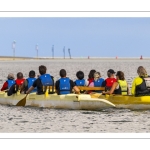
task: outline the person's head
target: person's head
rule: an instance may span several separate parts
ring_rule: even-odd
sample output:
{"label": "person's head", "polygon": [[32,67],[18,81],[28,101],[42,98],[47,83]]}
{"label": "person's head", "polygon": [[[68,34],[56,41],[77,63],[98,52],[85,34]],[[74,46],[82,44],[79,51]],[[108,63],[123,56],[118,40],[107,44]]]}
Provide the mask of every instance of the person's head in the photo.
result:
{"label": "person's head", "polygon": [[45,74],[47,69],[46,66],[42,65],[40,66],[39,67],[39,72],[41,75]]}
{"label": "person's head", "polygon": [[109,69],[107,72],[107,75],[110,79],[110,77],[114,77],[115,72],[116,73],[113,69]]}
{"label": "person's head", "polygon": [[139,66],[137,70],[137,72],[140,77],[144,77],[148,76],[147,73],[147,72],[143,66]]}
{"label": "person's head", "polygon": [[117,79],[120,80],[125,80],[124,73],[121,71],[117,71],[116,76]]}
{"label": "person's head", "polygon": [[97,71],[93,69],[93,70],[90,71],[88,77],[89,79],[94,78],[94,73]]}
{"label": "person's head", "polygon": [[35,76],[35,71],[31,70],[29,73],[29,77],[32,78],[36,77]]}
{"label": "person's head", "polygon": [[7,77],[8,80],[13,80],[14,78],[14,74],[10,73],[9,73]]}
{"label": "person's head", "polygon": [[66,70],[65,69],[61,69],[60,72],[60,76],[62,77],[66,77]]}
{"label": "person's head", "polygon": [[100,72],[95,72],[94,75],[94,80],[96,80],[100,78],[101,76]]}
{"label": "person's head", "polygon": [[17,75],[17,79],[23,79],[23,73],[22,72],[18,72]]}
{"label": "person's head", "polygon": [[81,71],[79,71],[76,73],[76,77],[80,80],[82,80],[84,77],[84,73]]}

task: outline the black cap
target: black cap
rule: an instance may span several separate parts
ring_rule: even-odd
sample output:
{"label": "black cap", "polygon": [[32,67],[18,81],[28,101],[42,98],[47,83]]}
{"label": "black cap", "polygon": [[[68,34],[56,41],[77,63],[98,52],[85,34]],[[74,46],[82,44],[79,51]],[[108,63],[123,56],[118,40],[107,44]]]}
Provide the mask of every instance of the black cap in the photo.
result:
{"label": "black cap", "polygon": [[29,73],[29,76],[34,77],[35,75],[35,71],[31,70]]}
{"label": "black cap", "polygon": [[116,71],[115,73],[113,69],[109,69],[110,70],[106,71],[113,74],[116,73]]}

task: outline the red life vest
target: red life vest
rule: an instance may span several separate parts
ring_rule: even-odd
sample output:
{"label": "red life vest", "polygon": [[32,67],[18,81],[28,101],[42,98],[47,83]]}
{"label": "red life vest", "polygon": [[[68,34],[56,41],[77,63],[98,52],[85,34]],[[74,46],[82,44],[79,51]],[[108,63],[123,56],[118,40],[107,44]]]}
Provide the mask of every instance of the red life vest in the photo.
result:
{"label": "red life vest", "polygon": [[22,85],[25,80],[26,79],[16,79],[15,81],[17,85]]}
{"label": "red life vest", "polygon": [[117,81],[115,78],[108,78],[104,81],[106,81],[106,87],[107,87],[111,88],[113,84],[113,83]]}
{"label": "red life vest", "polygon": [[91,83],[95,80],[92,78],[87,80],[89,81],[88,86],[91,84],[89,83]]}
{"label": "red life vest", "polygon": [[[89,87],[90,83],[92,83],[94,80],[94,78],[91,78],[87,80],[89,81],[88,85]],[[87,91],[87,94],[89,94],[93,91]]]}

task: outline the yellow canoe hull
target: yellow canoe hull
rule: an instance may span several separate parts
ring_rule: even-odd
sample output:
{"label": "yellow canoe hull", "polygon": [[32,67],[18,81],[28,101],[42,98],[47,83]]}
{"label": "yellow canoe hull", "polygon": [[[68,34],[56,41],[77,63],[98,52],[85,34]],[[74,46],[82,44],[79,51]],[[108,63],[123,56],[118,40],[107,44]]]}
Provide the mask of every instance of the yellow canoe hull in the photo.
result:
{"label": "yellow canoe hull", "polygon": [[143,96],[139,97],[131,96],[113,95],[100,95],[99,98],[101,99],[105,99],[109,101],[114,104],[115,104],[116,108],[124,108],[135,109],[133,110],[138,109],[150,109],[150,96]]}
{"label": "yellow canoe hull", "polygon": [[[115,107],[115,105],[108,101],[104,99],[94,98],[90,98],[92,97],[88,94],[84,94],[80,95],[76,94],[70,94],[64,95],[50,94],[46,96],[44,95],[29,94],[26,99],[26,106],[42,107],[58,109],[67,109],[86,110],[101,110],[103,109]],[[11,96],[7,96],[7,93],[1,92],[0,95],[0,104],[9,105],[15,105],[22,99],[27,95],[24,94],[17,95],[15,94]]]}

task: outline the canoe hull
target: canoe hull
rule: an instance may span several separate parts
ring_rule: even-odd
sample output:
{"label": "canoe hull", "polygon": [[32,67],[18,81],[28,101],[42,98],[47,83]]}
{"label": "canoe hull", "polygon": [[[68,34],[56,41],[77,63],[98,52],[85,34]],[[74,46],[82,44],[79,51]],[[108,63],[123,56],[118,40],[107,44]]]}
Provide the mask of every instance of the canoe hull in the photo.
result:
{"label": "canoe hull", "polygon": [[[45,97],[45,95],[43,95],[29,94],[26,99],[26,105],[24,106],[42,107],[50,108],[55,109],[65,109],[84,110],[101,110],[103,109],[115,107],[115,105],[106,100],[101,99],[97,98],[91,98],[91,96],[87,94],[80,95],[74,94],[60,95],[52,94]],[[8,97],[6,93],[1,93],[0,96],[0,104],[9,105],[16,105],[21,99],[25,97],[25,94],[15,95],[9,96]]]}
{"label": "canoe hull", "polygon": [[139,97],[129,96],[113,95],[102,95],[98,97],[101,98],[102,98],[107,100],[114,104],[115,104],[116,108],[125,108],[133,110],[146,110],[150,109],[150,96],[143,96]]}

